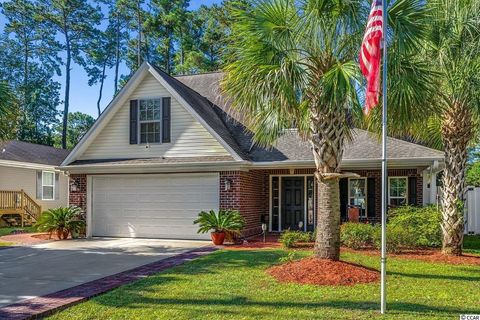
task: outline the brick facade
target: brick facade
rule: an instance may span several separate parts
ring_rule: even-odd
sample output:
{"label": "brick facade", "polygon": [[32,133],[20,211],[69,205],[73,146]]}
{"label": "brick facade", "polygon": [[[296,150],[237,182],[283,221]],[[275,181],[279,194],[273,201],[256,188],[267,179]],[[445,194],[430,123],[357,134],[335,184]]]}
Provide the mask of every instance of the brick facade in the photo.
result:
{"label": "brick facade", "polygon": [[[314,168],[307,168],[305,169],[281,169],[238,171],[228,171],[220,172],[220,189],[219,191],[220,201],[219,205],[221,209],[231,209],[238,210],[246,220],[246,227],[243,233],[245,237],[248,236],[261,233],[261,221],[263,214],[268,218],[270,201],[269,196],[269,187],[270,175],[309,174],[313,174]],[[77,186],[77,191],[69,193],[70,204],[86,209],[87,195],[87,179],[85,174],[71,174],[70,179],[74,181]],[[423,200],[423,183],[421,171],[416,169],[390,169],[388,173],[390,177],[397,176],[416,177],[417,195],[417,204],[422,206]],[[381,195],[381,170],[347,170],[358,174],[362,177],[375,178],[375,212],[377,217],[380,217]],[[228,179],[230,187],[227,191],[225,187]]]}
{"label": "brick facade", "polygon": [[73,181],[77,186],[77,191],[73,192],[69,186],[69,204],[74,205],[86,210],[87,198],[87,176],[84,174],[70,174],[70,186]]}

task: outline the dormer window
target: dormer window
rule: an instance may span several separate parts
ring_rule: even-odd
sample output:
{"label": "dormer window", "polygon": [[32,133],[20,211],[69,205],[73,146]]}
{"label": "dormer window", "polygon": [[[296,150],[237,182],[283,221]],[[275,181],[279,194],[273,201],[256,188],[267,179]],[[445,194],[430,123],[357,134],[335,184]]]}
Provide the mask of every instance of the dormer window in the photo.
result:
{"label": "dormer window", "polygon": [[139,100],[139,119],[140,127],[139,129],[140,143],[144,144],[147,143],[160,143],[161,139],[160,137],[161,135],[161,99],[149,99],[147,100]]}

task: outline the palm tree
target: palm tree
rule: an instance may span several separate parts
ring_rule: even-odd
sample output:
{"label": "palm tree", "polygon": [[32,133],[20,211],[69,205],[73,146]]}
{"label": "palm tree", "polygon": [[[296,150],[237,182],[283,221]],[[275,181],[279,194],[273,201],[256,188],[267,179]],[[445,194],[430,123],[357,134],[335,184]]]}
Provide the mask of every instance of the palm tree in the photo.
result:
{"label": "palm tree", "polygon": [[445,154],[445,169],[443,175],[442,209],[443,253],[450,255],[462,255],[464,220],[463,212],[466,195],[465,174],[467,158],[467,148],[479,134],[478,125],[480,114],[480,2],[476,0],[429,0],[427,6],[432,15],[425,55],[430,57],[431,68],[437,71],[437,77],[435,94],[431,98],[431,105],[436,105],[438,112],[432,115],[427,123],[416,123],[412,130],[415,135],[420,139],[443,147]]}
{"label": "palm tree", "polygon": [[[340,222],[339,179],[346,174],[339,171],[345,144],[354,136],[351,119],[362,115],[357,92],[362,78],[359,73],[357,58],[370,4],[361,0],[341,0],[335,1],[313,0],[260,0],[245,10],[237,12],[232,34],[229,62],[225,68],[226,73],[222,86],[225,93],[231,100],[233,106],[244,115],[248,128],[252,131],[255,142],[263,146],[270,146],[289,128],[295,126],[300,137],[310,142],[316,166],[315,176],[318,184],[317,223],[317,235],[315,249],[316,257],[339,260],[339,228]],[[391,70],[392,79],[402,80],[404,85],[399,97],[393,97],[393,101],[403,106],[407,103],[415,107],[420,105],[424,96],[417,88],[422,88],[420,81],[425,79],[421,68],[412,68],[411,62],[415,56],[415,45],[424,34],[427,13],[422,0],[398,0],[390,6],[389,49],[395,52],[390,63],[396,67]]]}

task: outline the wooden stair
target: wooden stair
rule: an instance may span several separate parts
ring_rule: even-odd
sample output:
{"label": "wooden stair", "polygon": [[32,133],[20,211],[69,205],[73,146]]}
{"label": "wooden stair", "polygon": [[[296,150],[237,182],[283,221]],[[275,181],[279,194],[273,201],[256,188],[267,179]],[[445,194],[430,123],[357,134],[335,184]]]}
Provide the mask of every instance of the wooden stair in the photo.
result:
{"label": "wooden stair", "polygon": [[0,190],[0,218],[11,226],[22,226],[35,224],[42,212],[41,206],[32,199],[24,190],[16,191],[12,191]]}

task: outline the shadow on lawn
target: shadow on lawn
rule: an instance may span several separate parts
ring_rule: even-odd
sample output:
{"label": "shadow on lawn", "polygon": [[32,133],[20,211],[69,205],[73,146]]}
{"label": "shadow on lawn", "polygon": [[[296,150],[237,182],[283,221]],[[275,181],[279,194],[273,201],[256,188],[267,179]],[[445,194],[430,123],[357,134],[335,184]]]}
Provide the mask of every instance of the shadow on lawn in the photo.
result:
{"label": "shadow on lawn", "polygon": [[[463,281],[467,281],[480,282],[480,275],[470,276],[459,276],[451,275],[429,274],[422,274],[410,273],[396,272],[388,271],[388,275],[396,275],[406,277],[421,279],[435,279],[444,280]],[[472,270],[467,270],[470,271]]]}
{"label": "shadow on lawn", "polygon": [[[132,299],[130,304],[120,306],[135,309],[148,307],[155,308],[175,308],[176,305],[186,309],[194,307],[208,306],[229,307],[254,307],[275,308],[273,309],[283,308],[287,309],[294,308],[301,310],[306,308],[311,309],[319,309],[328,308],[341,310],[368,311],[375,312],[379,307],[378,302],[367,301],[363,302],[358,301],[338,300],[333,300],[318,302],[266,301],[254,301],[242,296],[238,296],[222,299],[180,299],[158,298],[151,298],[139,295],[134,292],[128,292]],[[388,308],[390,313],[403,313],[431,315],[433,313],[448,315],[455,315],[469,313],[478,313],[479,309],[463,308],[454,308],[442,306],[441,307],[429,306],[417,303],[401,302],[388,302]],[[113,301],[106,301],[102,299],[94,301],[102,305],[112,307],[120,307]],[[248,314],[249,310],[243,309],[242,314]],[[224,313],[222,308],[220,311]]]}

